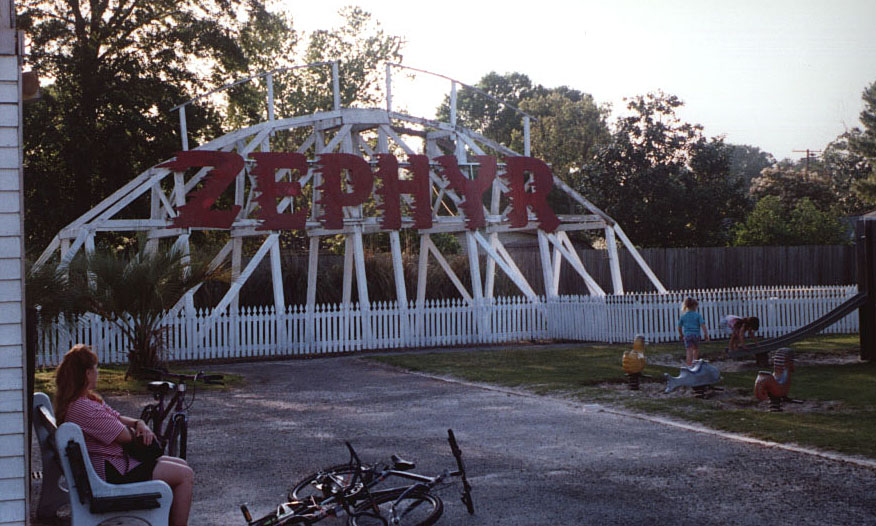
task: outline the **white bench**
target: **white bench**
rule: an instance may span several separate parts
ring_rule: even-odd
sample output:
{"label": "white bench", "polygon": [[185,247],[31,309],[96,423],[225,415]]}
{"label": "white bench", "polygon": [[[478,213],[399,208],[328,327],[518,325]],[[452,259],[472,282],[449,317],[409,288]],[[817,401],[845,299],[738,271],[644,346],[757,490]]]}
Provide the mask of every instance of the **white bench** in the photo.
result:
{"label": "white bench", "polygon": [[37,518],[43,520],[56,519],[59,508],[70,502],[66,482],[62,475],[62,468],[54,444],[54,436],[57,426],[51,401],[47,395],[41,392],[36,392],[33,397],[32,418],[33,428],[39,443],[42,461],[42,486],[37,508]]}
{"label": "white bench", "polygon": [[99,478],[90,461],[81,429],[75,423],[65,423],[56,428],[51,403],[44,393],[35,393],[34,404],[34,425],[41,448],[44,474],[43,485],[37,515],[46,518],[54,517],[59,507],[69,501],[71,508],[72,526],[120,526],[124,525],[151,526],[168,526],[172,492],[168,484],[157,480],[125,484],[110,484]]}

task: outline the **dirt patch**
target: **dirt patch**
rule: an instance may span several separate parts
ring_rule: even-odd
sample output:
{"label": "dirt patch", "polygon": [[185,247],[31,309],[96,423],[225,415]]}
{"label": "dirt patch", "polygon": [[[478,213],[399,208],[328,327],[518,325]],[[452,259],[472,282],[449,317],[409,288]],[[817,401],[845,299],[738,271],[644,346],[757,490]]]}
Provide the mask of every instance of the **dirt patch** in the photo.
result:
{"label": "dirt patch", "polygon": [[[742,360],[718,359],[708,361],[723,373],[752,371],[752,388],[745,389],[725,387],[718,383],[715,389],[708,389],[705,394],[705,398],[720,408],[729,410],[761,407],[766,410],[769,403],[756,400],[752,393],[754,380],[758,371],[772,371],[772,366],[759,366],[750,359]],[[666,384],[662,376],[655,373],[649,378],[643,378],[638,391],[632,391],[626,383],[604,383],[597,386],[617,402],[645,398],[657,400],[683,399],[696,396],[692,389],[682,386],[669,393],[665,392]],[[859,363],[860,359],[857,351],[842,354],[806,353],[795,354],[795,362],[798,367],[820,365],[841,365]],[[785,402],[782,407],[783,411],[799,413],[837,411],[843,409],[843,404],[835,401],[795,400],[791,402]],[[648,356],[648,364],[681,369],[684,364],[679,356],[667,353]]]}

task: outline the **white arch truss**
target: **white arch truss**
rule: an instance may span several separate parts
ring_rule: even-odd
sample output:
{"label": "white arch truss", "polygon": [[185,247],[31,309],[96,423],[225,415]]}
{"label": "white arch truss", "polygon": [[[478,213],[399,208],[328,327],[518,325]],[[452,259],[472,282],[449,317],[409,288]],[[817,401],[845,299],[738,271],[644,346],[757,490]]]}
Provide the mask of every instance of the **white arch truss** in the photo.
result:
{"label": "white arch truss", "polygon": [[[321,154],[344,153],[356,155],[373,164],[378,154],[396,153],[402,162],[405,156],[426,155],[431,161],[441,155],[454,155],[460,167],[471,175],[479,168],[476,157],[490,154],[504,158],[521,155],[473,131],[455,124],[455,111],[451,111],[451,123],[416,117],[392,111],[388,96],[386,109],[338,108],[336,96],[336,109],[311,115],[277,119],[270,110],[266,121],[231,132],[195,149],[235,152],[245,159],[252,152],[287,151],[307,154],[312,159],[305,174],[279,170],[276,180],[311,185],[310,212],[304,231],[309,240],[307,307],[315,308],[321,237],[343,235],[345,244],[343,303],[350,306],[352,295],[352,278],[355,274],[359,307],[367,309],[370,302],[365,269],[363,237],[382,231],[379,217],[366,215],[362,205],[344,208],[343,227],[329,230],[320,221],[320,173],[313,164]],[[469,303],[492,298],[497,268],[506,274],[523,295],[537,302],[537,295],[503,243],[503,235],[510,232],[536,232],[545,296],[549,299],[558,296],[561,264],[565,260],[584,281],[591,295],[606,295],[584,266],[569,236],[569,231],[592,230],[604,232],[611,272],[613,294],[624,293],[618,253],[618,241],[625,247],[659,292],[667,292],[616,221],[554,175],[554,188],[569,195],[580,207],[581,214],[559,216],[560,224],[552,234],[541,230],[531,212],[527,226],[514,229],[508,219],[507,186],[500,176],[494,179],[484,211],[486,226],[469,231],[461,205],[463,199],[432,166],[429,173],[433,226],[418,232],[420,239],[416,297],[410,298],[404,280],[399,230],[389,231],[396,297],[402,309],[413,299],[421,306],[426,298],[428,261],[433,258]],[[158,164],[148,169],[60,231],[38,259],[37,266],[58,255],[64,265],[80,250],[93,251],[96,236],[104,232],[145,232],[150,243],[173,237],[177,246],[189,251],[191,229],[176,228],[171,224],[189,195],[204,181],[210,167],[191,173],[175,172]],[[265,257],[270,263],[275,307],[279,310],[287,307],[283,292],[279,237],[282,232],[258,230],[255,180],[250,171],[253,165],[248,160],[233,181],[233,204],[241,207],[230,229],[230,240],[213,256],[213,266],[231,261],[232,285],[213,311],[215,316],[236,304],[239,291]],[[437,233],[455,233],[463,237],[468,257],[471,287],[464,286],[430,236]],[[261,245],[244,268],[242,252],[244,239],[257,239]],[[149,217],[131,218],[129,206],[138,201],[148,201]],[[291,130],[287,137],[304,137],[299,144],[280,144],[274,137]],[[280,214],[294,206],[289,196],[278,204]],[[402,229],[414,229],[413,217],[402,215]],[[192,306],[193,290],[175,309]],[[456,81],[452,81],[451,110],[455,108]],[[186,149],[184,106],[179,106]],[[483,281],[479,254],[485,254],[486,267]],[[529,117],[524,117],[527,132]]]}

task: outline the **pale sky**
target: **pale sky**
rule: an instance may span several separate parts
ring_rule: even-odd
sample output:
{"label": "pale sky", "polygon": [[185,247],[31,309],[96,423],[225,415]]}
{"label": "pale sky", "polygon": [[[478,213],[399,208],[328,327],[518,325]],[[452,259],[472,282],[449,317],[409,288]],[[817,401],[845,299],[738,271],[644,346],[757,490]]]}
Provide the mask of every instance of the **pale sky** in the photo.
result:
{"label": "pale sky", "polygon": [[[611,102],[616,109],[623,109],[623,98],[658,90],[679,96],[686,104],[680,116],[688,122],[704,124],[706,136],[725,135],[728,142],[759,147],[779,158],[804,156],[792,150],[820,150],[849,127],[860,126],[861,92],[876,79],[876,0],[537,0],[524,3],[450,0],[412,2],[397,0],[283,0],[298,30],[329,29],[339,25],[338,8],[355,3],[371,13],[387,32],[405,37],[404,64],[473,84],[490,71],[526,73],[534,82],[550,87],[565,85],[593,95],[597,103]],[[419,116],[431,117],[443,94],[450,92],[448,82],[418,79],[409,86],[393,87],[393,99]]]}

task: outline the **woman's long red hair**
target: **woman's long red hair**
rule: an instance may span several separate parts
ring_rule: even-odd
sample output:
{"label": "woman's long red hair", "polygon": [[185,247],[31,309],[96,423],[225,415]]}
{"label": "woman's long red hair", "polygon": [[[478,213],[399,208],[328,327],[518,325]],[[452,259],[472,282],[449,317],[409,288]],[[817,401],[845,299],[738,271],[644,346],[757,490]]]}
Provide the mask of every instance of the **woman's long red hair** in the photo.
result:
{"label": "woman's long red hair", "polygon": [[[56,387],[54,406],[56,417],[59,423],[64,421],[68,407],[73,401],[82,396],[87,386],[86,372],[98,363],[98,358],[89,345],[81,344],[76,344],[66,353],[60,365],[57,369],[55,377]],[[98,401],[103,400],[95,393],[89,390],[85,396]]]}

